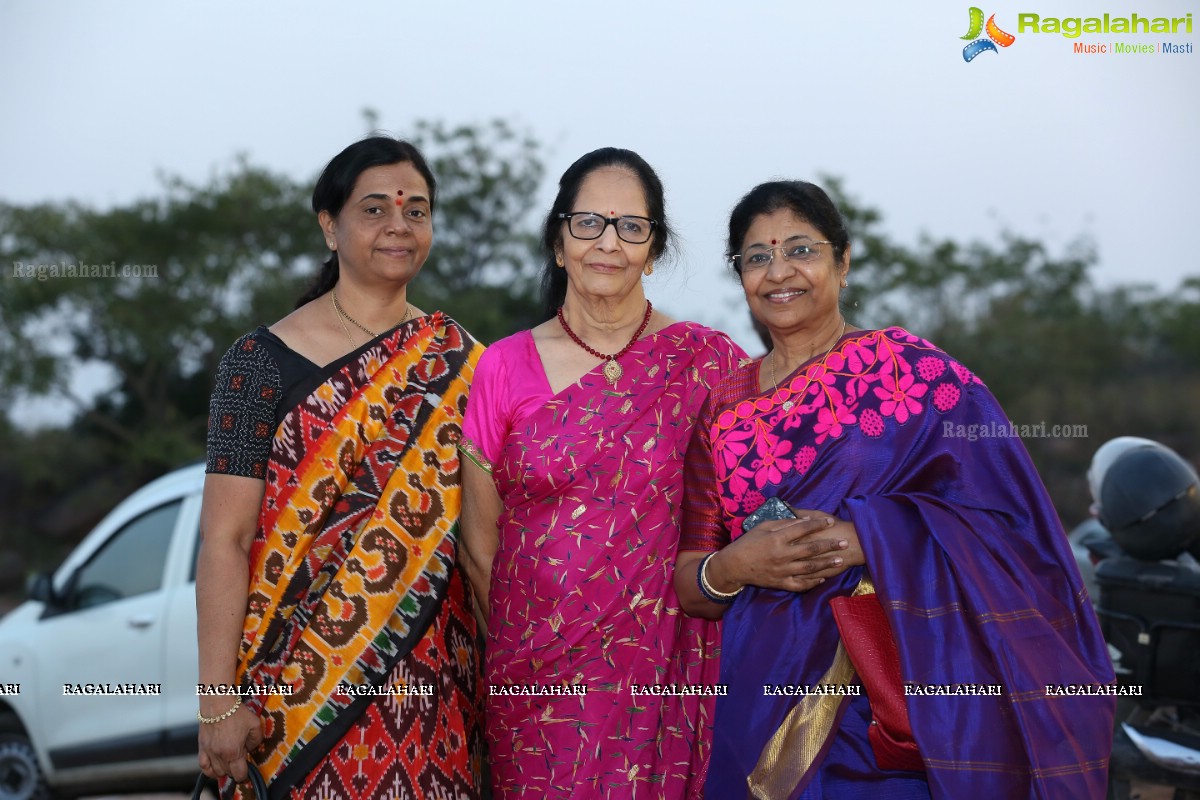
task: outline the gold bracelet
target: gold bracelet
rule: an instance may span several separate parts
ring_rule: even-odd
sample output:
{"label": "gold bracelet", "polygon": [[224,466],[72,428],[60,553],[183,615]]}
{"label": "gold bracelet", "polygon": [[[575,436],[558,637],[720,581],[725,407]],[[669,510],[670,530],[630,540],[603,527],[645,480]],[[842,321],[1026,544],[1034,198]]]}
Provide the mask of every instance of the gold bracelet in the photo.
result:
{"label": "gold bracelet", "polygon": [[225,720],[234,714],[242,704],[240,695],[236,697],[234,705],[228,710],[219,716],[211,717],[204,717],[200,711],[197,712],[197,718],[200,723],[207,724],[215,724]]}
{"label": "gold bracelet", "polygon": [[714,552],[703,558],[698,573],[698,578],[702,593],[706,595],[709,599],[719,603],[729,603],[741,593],[745,587],[743,586],[732,592],[725,592],[715,589],[708,580],[706,574],[706,570],[708,562],[716,553]]}

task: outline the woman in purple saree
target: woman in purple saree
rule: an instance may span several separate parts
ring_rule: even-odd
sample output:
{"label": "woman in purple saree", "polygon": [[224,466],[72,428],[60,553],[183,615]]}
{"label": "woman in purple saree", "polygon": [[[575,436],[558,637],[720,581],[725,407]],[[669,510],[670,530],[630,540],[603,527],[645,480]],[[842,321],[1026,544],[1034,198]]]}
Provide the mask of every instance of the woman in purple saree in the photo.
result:
{"label": "woman in purple saree", "polygon": [[717,671],[717,624],[683,615],[671,582],[682,500],[682,466],[693,425],[709,386],[735,367],[742,353],[723,335],[694,323],[673,321],[651,308],[640,283],[668,243],[661,184],[644,160],[628,151],[608,148],[587,154],[568,169],[546,222],[543,243],[548,255],[550,321],[491,345],[476,370],[464,426],[464,540],[467,571],[487,618],[485,723],[493,788],[498,798],[698,798],[706,765]]}
{"label": "woman in purple saree", "polygon": [[[707,792],[712,798],[1076,798],[1104,798],[1114,698],[1103,696],[1114,677],[1103,640],[1058,519],[1026,452],[996,401],[976,376],[930,343],[899,328],[868,331],[851,328],[839,314],[837,299],[849,268],[848,238],[837,210],[818,187],[800,182],[775,182],[752,189],[732,213],[729,246],[753,313],[770,330],[775,349],[762,360],[742,367],[713,388],[696,427],[688,456],[684,524],[675,584],[687,612],[723,620],[721,679],[730,691],[718,700]],[[872,584],[897,650],[903,694],[896,692],[920,756],[904,770],[880,767],[882,714],[846,655],[829,600],[870,591]],[[772,496],[788,503],[803,520],[765,522],[743,534],[743,520]]]}

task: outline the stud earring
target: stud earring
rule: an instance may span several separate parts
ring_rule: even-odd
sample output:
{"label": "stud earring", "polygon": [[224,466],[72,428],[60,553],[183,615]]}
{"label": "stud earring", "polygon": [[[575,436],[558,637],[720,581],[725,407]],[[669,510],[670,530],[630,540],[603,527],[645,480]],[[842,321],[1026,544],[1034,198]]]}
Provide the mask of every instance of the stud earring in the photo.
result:
{"label": "stud earring", "polygon": [[644,269],[644,275],[649,276],[653,274],[654,264],[653,266],[653,261],[649,261],[646,265]]}

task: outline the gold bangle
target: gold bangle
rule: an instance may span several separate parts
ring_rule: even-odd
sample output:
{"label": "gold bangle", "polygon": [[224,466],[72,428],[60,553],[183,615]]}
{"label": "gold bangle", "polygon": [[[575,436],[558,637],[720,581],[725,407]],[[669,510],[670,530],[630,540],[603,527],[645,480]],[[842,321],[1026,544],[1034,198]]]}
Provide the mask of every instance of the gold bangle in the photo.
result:
{"label": "gold bangle", "polygon": [[698,577],[701,587],[702,593],[707,595],[716,602],[725,603],[729,603],[741,593],[745,587],[743,586],[732,592],[725,592],[715,589],[708,580],[706,574],[706,570],[708,562],[716,553],[711,553],[702,560],[698,573]]}
{"label": "gold bangle", "polygon": [[242,704],[240,695],[236,697],[234,705],[223,714],[213,717],[205,717],[198,709],[197,718],[200,723],[207,724],[215,724],[225,720],[234,714]]}

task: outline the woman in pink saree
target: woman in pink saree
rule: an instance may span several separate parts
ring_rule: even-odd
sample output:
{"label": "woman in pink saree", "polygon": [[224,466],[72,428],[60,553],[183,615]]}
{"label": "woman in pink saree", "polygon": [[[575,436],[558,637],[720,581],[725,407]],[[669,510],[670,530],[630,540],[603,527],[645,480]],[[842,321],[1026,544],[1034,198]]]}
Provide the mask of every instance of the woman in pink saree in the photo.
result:
{"label": "woman in pink saree", "polygon": [[476,371],[464,427],[464,561],[477,596],[487,611],[486,724],[493,787],[496,797],[679,798],[700,796],[711,738],[711,716],[718,672],[716,623],[683,616],[671,581],[682,499],[682,464],[693,423],[710,386],[736,366],[742,353],[726,336],[694,323],[673,321],[651,307],[641,284],[670,243],[661,183],[646,161],[630,151],[608,148],[588,153],[567,170],[544,227],[543,244],[548,256],[543,284],[551,320],[489,347]]}

